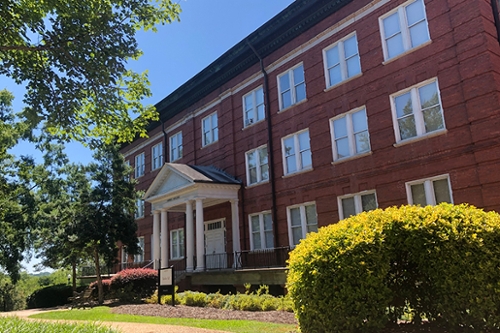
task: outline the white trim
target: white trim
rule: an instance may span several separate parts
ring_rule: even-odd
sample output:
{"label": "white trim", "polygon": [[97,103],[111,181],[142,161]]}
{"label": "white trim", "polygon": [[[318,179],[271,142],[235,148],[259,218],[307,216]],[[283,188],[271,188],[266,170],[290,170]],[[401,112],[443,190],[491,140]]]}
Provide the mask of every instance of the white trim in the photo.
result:
{"label": "white trim", "polygon": [[[263,85],[260,85],[251,91],[242,96],[242,100],[243,122],[243,128],[253,125],[266,119],[266,114]],[[247,97],[251,96],[252,102],[252,107],[250,110],[246,110],[246,104],[245,102]],[[262,103],[257,105],[257,94],[258,90],[262,92]],[[258,106],[262,105],[263,109],[263,117],[259,120]],[[247,111],[252,112],[252,118],[247,119],[246,114],[247,116]]]}
{"label": "white trim", "polygon": [[[179,131],[169,137],[169,161],[172,162],[176,161],[182,158],[183,156],[183,136],[182,131]],[[177,143],[175,147],[177,150],[176,158],[174,158],[173,153],[173,146],[174,146],[172,141],[175,137]],[[179,142],[179,136],[180,138],[180,145]]]}
{"label": "white trim", "polygon": [[[202,118],[201,123],[202,146],[203,147],[210,145],[219,141],[219,133],[218,122],[219,124],[217,111],[214,112]],[[208,132],[205,131],[204,121],[208,119],[210,123],[210,127]],[[210,135],[211,139],[207,144],[205,137],[205,133],[211,134]],[[215,127],[213,119],[215,119],[216,123]]]}
{"label": "white trim", "polygon": [[[286,176],[302,172],[313,168],[312,159],[312,153],[310,141],[310,136],[309,129],[307,128],[302,130],[286,136],[281,139],[282,156],[283,168],[284,176]],[[293,138],[295,161],[296,167],[296,171],[291,172],[287,172],[287,168],[285,146],[285,140],[290,139],[288,138]],[[299,135],[306,132],[309,140],[309,148],[303,151],[310,150],[311,165],[304,167],[303,162],[301,158],[301,153],[299,139],[298,140]]]}
{"label": "white trim", "polygon": [[[137,238],[140,250],[141,248],[142,253],[141,253],[134,255],[133,262],[136,263],[140,263],[145,261],[145,240],[144,236],[140,236],[138,237]],[[142,240],[142,248],[141,245],[141,238]]]}
{"label": "white trim", "polygon": [[[151,147],[151,169],[152,171],[161,168],[164,162],[163,149],[163,142],[159,142]],[[161,146],[159,150],[159,154],[156,158],[159,158],[159,165],[155,166],[155,149],[155,148],[159,146]]]}
{"label": "white trim", "polygon": [[[429,27],[424,0],[409,0],[379,17],[379,22],[380,34],[384,58],[384,62],[390,61],[392,59],[400,56],[409,52],[418,47],[431,41]],[[410,5],[418,1],[421,1],[423,8],[424,17],[423,20],[425,22],[427,30],[428,40],[424,42],[414,46],[411,45],[411,37],[409,29],[410,29],[408,22],[406,13],[405,9]],[[384,22],[383,21],[396,13],[398,18],[399,24],[399,33],[401,35],[403,50],[401,53],[389,57],[388,51],[388,47],[386,42],[384,26]],[[398,34],[392,35],[394,36]]]}
{"label": "white trim", "polygon": [[[277,81],[279,104],[279,110],[281,111],[289,108],[299,103],[304,100],[307,100],[307,89],[305,75],[305,70],[303,62],[301,62],[289,68],[285,71],[276,76]],[[290,92],[290,105],[286,106],[283,105],[283,101],[282,97],[283,93],[281,86],[280,80],[284,75],[288,75],[289,87],[285,92],[289,90]],[[293,74],[294,70],[299,68],[302,67],[302,72],[304,79],[303,81],[297,82]],[[296,87],[303,84],[304,86],[304,98],[299,100],[296,94]]]}
{"label": "white trim", "polygon": [[373,194],[375,197],[376,208],[378,208],[378,198],[376,192],[376,190],[366,190],[368,191],[364,191],[356,193],[339,196],[337,198],[338,207],[339,219],[342,220],[345,218],[343,208],[342,201],[343,199],[354,198],[355,208],[355,214],[358,214],[364,211],[362,205],[362,196]]}
{"label": "white trim", "polygon": [[[271,215],[271,231],[274,237],[274,233],[272,221],[272,216],[271,211],[267,210],[268,211],[263,211],[258,213],[248,214],[250,242],[250,247],[252,251],[259,250],[263,250],[267,249],[274,248],[274,239],[273,237],[273,242],[272,246],[268,247],[266,243],[266,231],[270,231],[265,229],[264,215]],[[261,248],[256,249],[253,241],[253,234],[258,232],[254,232],[252,226],[252,217],[256,216],[259,218],[259,231],[258,231],[260,238],[261,244]]]}
{"label": "white trim", "polygon": [[453,196],[450,177],[449,174],[443,174],[441,175],[435,176],[407,182],[405,184],[408,202],[408,204],[413,205],[413,198],[411,190],[411,186],[414,185],[423,184],[426,198],[427,205],[437,205],[435,196],[433,183],[434,181],[446,179],[448,184],[448,189],[451,203],[453,204]]}
{"label": "white trim", "polygon": [[[145,175],[145,153],[143,152],[138,154],[134,157],[135,164],[134,165],[134,178],[139,178]],[[138,163],[138,157],[141,157],[142,155],[142,158],[140,158],[141,163]]]}
{"label": "white trim", "polygon": [[288,228],[289,244],[292,248],[296,246],[293,242],[293,234],[291,222],[291,215],[290,211],[295,208],[299,208],[301,223],[302,239],[306,237],[307,233],[307,225],[308,227],[307,221],[305,207],[315,205],[316,221],[316,225],[318,228],[318,219],[316,201],[311,201],[313,202],[309,202],[288,206],[287,209],[287,222]]}
{"label": "white trim", "polygon": [[[179,260],[184,258],[185,256],[185,243],[184,239],[185,235],[184,232],[184,228],[179,228],[170,231],[170,260]],[[179,255],[175,257],[173,256],[174,250],[173,252],[174,247],[173,238],[173,233],[177,233],[177,238],[178,242],[177,247],[177,251]],[[182,231],[182,242],[180,242],[181,238],[179,236],[179,232]],[[184,255],[181,255],[181,252],[184,252]]]}
{"label": "white trim", "polygon": [[[371,152],[371,146],[367,114],[366,110],[366,106],[362,106],[341,114],[334,117],[329,120],[330,126],[330,132],[332,148],[333,158],[334,162],[340,161],[348,159],[355,157],[359,155],[367,154]],[[354,128],[354,124],[352,120],[352,115],[363,110],[365,111],[365,117],[367,126],[366,131],[368,134],[368,141],[369,149],[365,151],[360,152],[356,152],[356,144],[355,137]],[[349,156],[341,157],[339,159],[337,148],[335,135],[334,122],[343,118],[347,119],[346,120],[347,137],[349,146]]]}
{"label": "white trim", "polygon": [[[245,160],[246,176],[247,186],[250,186],[269,181],[269,152],[267,148],[267,144],[266,144],[245,152]],[[248,160],[249,160],[249,154],[254,154],[255,159],[256,175],[257,180],[251,184],[250,177],[250,172]],[[265,148],[266,152],[267,164],[261,164],[259,152]],[[268,177],[265,179],[262,178],[262,166],[268,165]]]}
{"label": "white trim", "polygon": [[[426,80],[407,88],[394,93],[389,96],[390,100],[392,120],[393,120],[393,127],[395,135],[396,144],[401,144],[407,141],[414,141],[419,138],[432,135],[435,133],[446,133],[446,126],[443,107],[440,95],[440,90],[437,76],[436,77]],[[421,108],[420,97],[417,90],[430,84],[435,83],[438,100],[443,124],[443,128],[434,130],[430,132],[426,132],[425,125]],[[410,93],[413,115],[415,123],[416,135],[408,138],[402,139],[400,133],[395,100],[398,97],[407,93]]]}
{"label": "white trim", "polygon": [[[348,80],[362,75],[361,61],[360,60],[359,49],[356,31],[355,31],[340,39],[334,43],[328,46],[322,50],[324,70],[325,84],[326,89],[332,88],[342,84]],[[345,42],[354,37],[356,45],[356,54],[358,61],[359,68],[360,72],[349,76],[347,64],[347,60],[345,56],[345,47],[344,49]],[[339,67],[340,65],[341,80],[338,82],[333,84],[330,82],[329,67],[327,53],[335,47],[338,47]],[[337,66],[331,66],[332,68]]]}

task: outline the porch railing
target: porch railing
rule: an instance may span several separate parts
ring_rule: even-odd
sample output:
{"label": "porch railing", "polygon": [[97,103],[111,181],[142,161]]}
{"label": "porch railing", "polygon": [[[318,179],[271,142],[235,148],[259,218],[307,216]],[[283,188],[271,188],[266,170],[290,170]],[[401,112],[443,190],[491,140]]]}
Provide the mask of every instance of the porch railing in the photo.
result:
{"label": "porch railing", "polygon": [[237,252],[237,261],[238,265],[235,267],[238,269],[248,269],[267,268],[271,268],[286,267],[286,262],[289,256],[290,248],[288,247],[278,247],[280,248],[262,249],[249,251],[249,250]]}
{"label": "porch railing", "polygon": [[218,270],[229,269],[234,268],[234,254],[232,253],[221,253],[219,254],[213,254],[205,255],[205,270]]}

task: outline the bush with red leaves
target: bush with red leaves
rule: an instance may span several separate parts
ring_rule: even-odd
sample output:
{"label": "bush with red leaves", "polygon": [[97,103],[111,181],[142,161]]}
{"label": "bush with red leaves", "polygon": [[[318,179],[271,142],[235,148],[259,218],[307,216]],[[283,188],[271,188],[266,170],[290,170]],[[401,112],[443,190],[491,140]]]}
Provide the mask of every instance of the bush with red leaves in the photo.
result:
{"label": "bush with red leaves", "polygon": [[144,268],[140,268],[136,269],[127,269],[121,271],[111,279],[111,291],[118,292],[125,290],[132,293],[135,298],[141,298],[150,297],[155,291],[157,287],[158,274],[157,270]]}

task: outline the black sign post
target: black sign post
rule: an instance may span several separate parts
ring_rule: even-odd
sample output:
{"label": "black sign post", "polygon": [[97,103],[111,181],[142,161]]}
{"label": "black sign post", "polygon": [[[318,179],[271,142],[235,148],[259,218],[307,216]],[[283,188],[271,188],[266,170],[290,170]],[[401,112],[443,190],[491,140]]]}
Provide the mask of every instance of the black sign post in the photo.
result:
{"label": "black sign post", "polygon": [[175,294],[174,271],[174,267],[173,266],[166,268],[160,268],[158,271],[158,304],[161,304],[161,296],[168,293],[170,290],[172,297],[172,305],[175,306]]}

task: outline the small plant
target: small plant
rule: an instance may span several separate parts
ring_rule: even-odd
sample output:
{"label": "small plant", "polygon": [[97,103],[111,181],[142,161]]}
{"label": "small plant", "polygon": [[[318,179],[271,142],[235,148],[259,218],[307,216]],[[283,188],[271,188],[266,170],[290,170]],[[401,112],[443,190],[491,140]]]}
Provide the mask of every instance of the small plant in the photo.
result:
{"label": "small plant", "polygon": [[0,319],[0,332],[19,333],[45,332],[60,333],[119,333],[119,332],[111,328],[106,327],[94,324],[74,324],[54,323],[38,322],[28,321],[12,317],[8,317]]}

